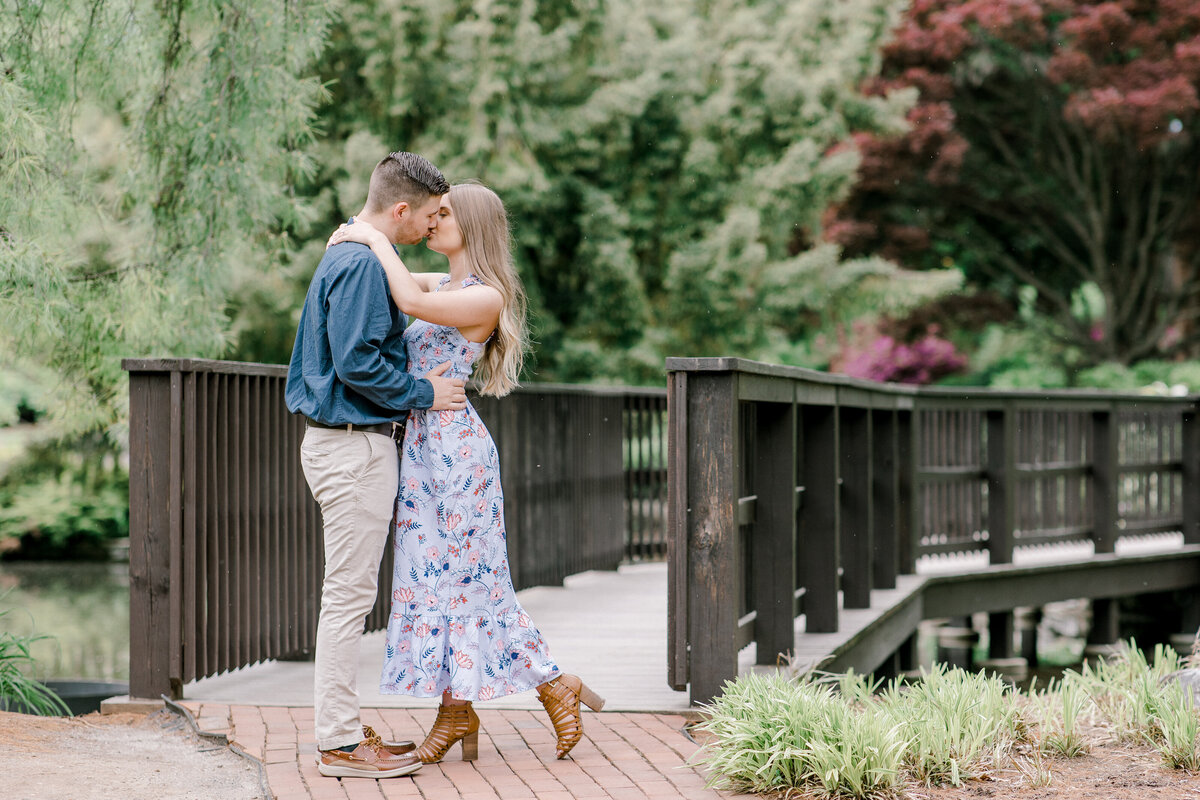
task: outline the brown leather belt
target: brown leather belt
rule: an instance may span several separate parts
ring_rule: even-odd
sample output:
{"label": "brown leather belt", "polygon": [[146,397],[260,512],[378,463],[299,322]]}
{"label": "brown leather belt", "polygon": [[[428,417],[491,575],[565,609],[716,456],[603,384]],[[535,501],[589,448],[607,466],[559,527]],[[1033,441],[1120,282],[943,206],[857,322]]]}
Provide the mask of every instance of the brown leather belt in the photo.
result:
{"label": "brown leather belt", "polygon": [[404,422],[390,422],[371,424],[359,424],[347,423],[339,425],[326,424],[306,417],[306,424],[311,427],[326,429],[341,430],[348,432],[358,431],[363,432],[370,432],[384,435],[398,442],[402,441],[404,432]]}

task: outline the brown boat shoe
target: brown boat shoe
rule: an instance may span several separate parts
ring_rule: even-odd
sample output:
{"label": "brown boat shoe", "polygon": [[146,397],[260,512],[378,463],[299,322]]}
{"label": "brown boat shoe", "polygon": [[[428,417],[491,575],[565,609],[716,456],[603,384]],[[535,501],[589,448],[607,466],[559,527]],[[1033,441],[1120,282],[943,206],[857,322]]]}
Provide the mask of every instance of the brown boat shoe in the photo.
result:
{"label": "brown boat shoe", "polygon": [[377,735],[371,735],[350,752],[339,750],[323,750],[318,752],[317,763],[319,774],[330,777],[359,777],[377,779],[408,775],[420,769],[422,762],[413,754],[396,755],[390,752]]}
{"label": "brown boat shoe", "polygon": [[403,755],[416,749],[415,741],[409,740],[391,741],[383,740],[379,737],[371,726],[362,725],[364,736],[367,740],[374,738],[380,738],[381,742],[383,748],[394,755]]}

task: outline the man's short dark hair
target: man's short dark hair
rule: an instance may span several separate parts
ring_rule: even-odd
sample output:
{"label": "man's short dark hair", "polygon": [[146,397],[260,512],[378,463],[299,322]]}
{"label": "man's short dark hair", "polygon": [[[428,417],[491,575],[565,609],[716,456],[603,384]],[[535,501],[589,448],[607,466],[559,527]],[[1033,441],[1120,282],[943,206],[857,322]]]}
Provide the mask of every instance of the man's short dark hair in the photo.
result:
{"label": "man's short dark hair", "polygon": [[406,202],[414,206],[423,204],[429,197],[442,195],[449,191],[448,183],[442,174],[431,162],[419,155],[408,152],[392,152],[377,164],[371,175],[366,206],[372,211],[382,211],[399,202]]}

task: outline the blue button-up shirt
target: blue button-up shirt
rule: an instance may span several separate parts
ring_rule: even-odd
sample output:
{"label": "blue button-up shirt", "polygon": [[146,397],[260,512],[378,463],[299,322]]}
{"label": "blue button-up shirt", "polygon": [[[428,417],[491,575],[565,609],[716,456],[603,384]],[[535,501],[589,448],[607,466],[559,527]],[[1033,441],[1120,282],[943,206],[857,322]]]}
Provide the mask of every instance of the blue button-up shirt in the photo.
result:
{"label": "blue button-up shirt", "polygon": [[408,409],[428,409],[433,403],[433,387],[429,381],[406,373],[407,358],[402,339],[407,320],[391,299],[385,271],[368,246],[349,242],[329,247],[313,275],[302,310],[287,379],[285,396],[288,409],[328,425],[367,424],[403,420]]}

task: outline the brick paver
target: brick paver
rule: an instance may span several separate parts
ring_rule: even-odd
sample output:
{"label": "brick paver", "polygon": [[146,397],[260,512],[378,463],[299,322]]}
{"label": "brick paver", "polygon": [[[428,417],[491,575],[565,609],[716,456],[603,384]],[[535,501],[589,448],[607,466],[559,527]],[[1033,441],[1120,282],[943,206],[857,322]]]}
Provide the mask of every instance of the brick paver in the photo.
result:
{"label": "brick paver", "polygon": [[[585,713],[585,736],[566,760],[555,760],[553,729],[544,714],[522,710],[478,710],[481,723],[478,761],[461,762],[459,745],[453,746],[444,762],[426,766],[412,776],[382,780],[326,778],[315,767],[316,748],[311,707],[274,707],[186,702],[202,730],[223,733],[246,752],[262,761],[272,791],[278,800],[402,800],[417,798],[442,800],[651,800],[658,798],[713,800],[739,796],[707,788],[702,774],[686,763],[698,747],[681,731],[686,721],[683,715],[640,713]],[[434,710],[363,708],[363,722],[375,728],[384,738],[421,740],[434,720]]]}

